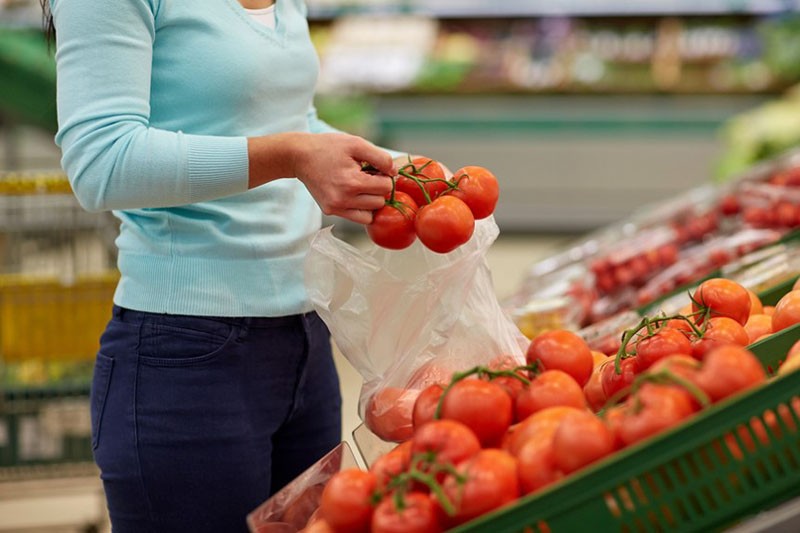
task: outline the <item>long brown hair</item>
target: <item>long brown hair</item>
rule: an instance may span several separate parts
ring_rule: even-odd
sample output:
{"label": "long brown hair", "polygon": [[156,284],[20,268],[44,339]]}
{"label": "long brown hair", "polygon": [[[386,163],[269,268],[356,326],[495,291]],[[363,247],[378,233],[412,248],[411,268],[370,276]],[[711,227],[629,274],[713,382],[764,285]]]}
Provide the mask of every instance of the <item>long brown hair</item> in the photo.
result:
{"label": "long brown hair", "polygon": [[50,43],[54,42],[55,36],[55,28],[52,14],[50,10],[50,5],[49,0],[40,0],[40,4],[42,9],[43,16],[42,23],[43,30],[48,41]]}

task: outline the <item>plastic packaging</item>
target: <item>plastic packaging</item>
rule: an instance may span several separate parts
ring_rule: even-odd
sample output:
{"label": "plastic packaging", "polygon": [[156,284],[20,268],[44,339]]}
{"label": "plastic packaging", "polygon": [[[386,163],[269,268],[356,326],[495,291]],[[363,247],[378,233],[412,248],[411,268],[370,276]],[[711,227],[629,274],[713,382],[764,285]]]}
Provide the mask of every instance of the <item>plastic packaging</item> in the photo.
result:
{"label": "plastic packaging", "polygon": [[529,342],[503,310],[497,300],[485,254],[500,232],[492,217],[476,222],[475,233],[469,242],[449,254],[436,254],[417,242],[401,251],[386,250],[371,244],[364,250],[359,250],[335,237],[330,228],[323,229],[313,238],[306,266],[306,282],[310,298],[316,310],[328,326],[335,342],[343,354],[364,379],[359,402],[359,413],[369,428],[384,440],[401,441],[411,436],[411,411],[417,394],[428,385],[448,380],[453,371],[491,362],[500,356],[512,356],[522,362]]}

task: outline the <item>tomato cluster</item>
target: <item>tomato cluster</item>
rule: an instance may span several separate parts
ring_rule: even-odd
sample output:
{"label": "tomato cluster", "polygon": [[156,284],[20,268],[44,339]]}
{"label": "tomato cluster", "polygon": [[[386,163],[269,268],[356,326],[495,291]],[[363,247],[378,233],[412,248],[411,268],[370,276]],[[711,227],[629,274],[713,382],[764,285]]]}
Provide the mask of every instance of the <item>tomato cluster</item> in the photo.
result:
{"label": "tomato cluster", "polygon": [[447,253],[466,243],[473,234],[475,222],[493,214],[499,195],[498,179],[488,170],[478,166],[466,166],[458,169],[448,181],[441,163],[428,158],[418,157],[401,167],[397,176],[393,178],[393,190],[387,198],[384,206],[373,213],[373,221],[365,227],[373,242],[382,247],[395,250],[403,249],[409,246],[418,238],[429,249],[438,253]]}

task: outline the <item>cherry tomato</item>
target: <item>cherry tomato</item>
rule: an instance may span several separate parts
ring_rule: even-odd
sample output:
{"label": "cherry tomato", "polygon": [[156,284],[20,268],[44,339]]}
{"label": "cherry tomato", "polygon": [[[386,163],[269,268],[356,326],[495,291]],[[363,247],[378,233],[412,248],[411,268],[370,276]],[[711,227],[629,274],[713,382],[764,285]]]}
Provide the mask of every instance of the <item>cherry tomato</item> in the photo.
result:
{"label": "cherry tomato", "polygon": [[[703,305],[711,309],[711,316],[722,316],[731,318],[742,325],[746,323],[750,313],[751,299],[749,292],[738,283],[722,278],[712,278],[701,283],[693,296],[693,311],[698,311],[698,305]],[[696,321],[702,324],[702,316],[698,316]]]}
{"label": "cherry tomato", "polygon": [[464,379],[455,383],[446,393],[442,402],[441,418],[459,421],[471,429],[478,438],[483,447],[498,446],[503,436],[511,424],[513,415],[513,404],[511,398],[502,387],[491,382],[475,379]]}
{"label": "cherry tomato", "polygon": [[517,460],[507,452],[497,449],[483,449],[457,466],[457,473],[467,480],[462,483],[453,475],[448,475],[443,484],[443,489],[449,500],[455,504],[456,514],[451,519],[452,525],[461,524],[516,500],[520,494]]}
{"label": "cherry tomato", "polygon": [[474,218],[468,206],[461,200],[453,196],[446,195],[438,198],[428,205],[424,206],[418,211],[415,224],[416,232],[421,242],[432,251],[439,253],[447,253],[466,243],[473,234],[475,223]]}
{"label": "cherry tomato", "polygon": [[690,341],[683,332],[665,326],[652,335],[641,339],[635,344],[639,371],[643,371],[660,359],[669,355],[680,354],[690,355],[692,352],[692,345]]}
{"label": "cherry tomato", "polygon": [[424,389],[417,398],[412,411],[412,424],[415,429],[428,422],[434,419],[435,413],[438,407],[440,399],[444,389],[440,384],[433,384]]}
{"label": "cherry tomato", "polygon": [[556,464],[566,475],[611,454],[615,449],[614,436],[602,420],[590,412],[584,411],[567,415],[558,426],[553,436],[554,458]]}
{"label": "cherry tomato", "polygon": [[711,350],[702,361],[701,367],[695,377],[696,384],[708,395],[712,402],[717,402],[735,393],[749,388],[766,381],[766,374],[759,360],[749,351],[744,347],[732,345],[726,345]]}
{"label": "cherry tomato", "polygon": [[410,438],[413,434],[412,415],[414,404],[420,392],[419,390],[394,387],[386,387],[376,392],[368,401],[365,410],[365,423],[370,430],[383,440],[395,442],[401,442]]}
{"label": "cherry tomato", "polygon": [[431,452],[435,453],[437,462],[443,464],[449,463],[455,465],[477,453],[481,449],[480,442],[472,430],[462,423],[452,420],[433,420],[417,429],[412,439],[411,452],[413,459],[417,454]]}
{"label": "cherry tomato", "polygon": [[792,290],[783,296],[779,301],[775,307],[774,313],[772,317],[772,326],[773,332],[777,332],[789,327],[800,322],[800,290]]}
{"label": "cherry tomato", "polygon": [[377,481],[374,474],[355,468],[349,468],[336,473],[331,477],[322,493],[320,505],[320,514],[336,533],[347,533],[368,532],[372,516],[373,508],[371,504],[371,497],[377,486]]}
{"label": "cherry tomato", "polygon": [[439,163],[429,158],[423,157],[418,157],[411,160],[417,171],[416,174],[411,168],[407,169],[408,173],[416,178],[425,179],[442,180],[424,183],[421,187],[418,183],[411,179],[401,175],[397,176],[395,183],[395,189],[409,195],[415,202],[417,206],[425,206],[428,202],[422,190],[423,186],[432,201],[450,187],[446,183],[444,170]]}
{"label": "cherry tomato", "polygon": [[417,238],[415,228],[416,213],[418,208],[416,203],[408,194],[396,191],[394,202],[387,199],[385,205],[374,212],[372,222],[366,226],[366,232],[375,244],[388,249],[398,250],[406,248],[412,244]]}
{"label": "cherry tomato", "polygon": [[527,349],[526,359],[529,364],[539,361],[544,370],[561,370],[571,375],[581,387],[585,385],[591,375],[594,365],[594,360],[589,347],[583,339],[571,331],[563,330],[551,330],[543,333],[534,338]]}
{"label": "cherry tomato", "polygon": [[466,166],[455,172],[451,181],[457,185],[457,189],[452,189],[449,194],[458,197],[468,205],[476,220],[485,218],[493,213],[499,196],[499,186],[496,177],[487,169],[477,166]]}
{"label": "cherry tomato", "polygon": [[518,421],[523,421],[528,417],[537,412],[549,407],[566,406],[583,409],[587,407],[586,400],[581,387],[570,375],[560,370],[546,370],[534,378],[529,385],[522,390],[517,399],[515,408]]}
{"label": "cherry tomato", "polygon": [[398,508],[394,497],[386,497],[376,507],[372,517],[371,526],[371,533],[438,533],[444,530],[439,521],[440,510],[437,504],[428,494],[413,491],[400,496],[402,503],[402,508]]}

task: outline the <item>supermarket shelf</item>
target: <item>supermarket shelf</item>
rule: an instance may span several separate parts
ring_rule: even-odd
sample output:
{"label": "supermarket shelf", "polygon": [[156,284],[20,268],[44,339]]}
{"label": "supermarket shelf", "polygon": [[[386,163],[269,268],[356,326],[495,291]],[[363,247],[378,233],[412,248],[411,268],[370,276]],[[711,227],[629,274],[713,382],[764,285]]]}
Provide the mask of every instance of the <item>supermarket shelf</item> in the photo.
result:
{"label": "supermarket shelf", "polygon": [[693,0],[564,0],[557,2],[515,0],[502,2],[487,2],[483,0],[407,0],[390,2],[309,2],[309,18],[323,20],[347,14],[384,14],[407,13],[422,14],[440,18],[493,18],[531,16],[634,16],[657,15],[727,15],[734,14],[765,15],[782,13],[800,8],[798,0],[704,0],[700,2]]}

